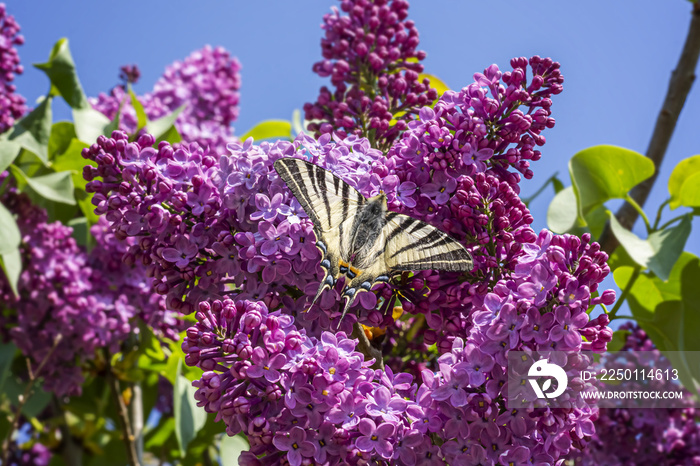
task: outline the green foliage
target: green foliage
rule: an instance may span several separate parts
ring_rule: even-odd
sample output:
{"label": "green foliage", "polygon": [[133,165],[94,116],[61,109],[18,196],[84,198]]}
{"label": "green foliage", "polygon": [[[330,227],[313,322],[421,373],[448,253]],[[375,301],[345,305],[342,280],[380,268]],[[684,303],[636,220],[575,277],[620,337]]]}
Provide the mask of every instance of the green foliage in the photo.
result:
{"label": "green foliage", "polygon": [[238,435],[231,437],[224,435],[220,442],[220,457],[222,466],[233,466],[238,465],[238,458],[243,451],[247,451],[249,449],[249,445],[246,439],[242,435]]}
{"label": "green foliage", "polygon": [[550,203],[547,213],[547,222],[548,226],[553,232],[560,233],[566,232],[576,226],[578,217],[577,199],[573,187],[570,186],[558,192]]}
{"label": "green foliage", "polygon": [[55,91],[74,109],[80,109],[89,108],[90,105],[84,93],[77,74],[76,69],[68,44],[68,39],[62,37],[54,46],[46,63],[36,64],[33,66],[45,72],[49,78]]}
{"label": "green foliage", "polygon": [[206,412],[196,406],[196,401],[194,396],[196,389],[188,379],[180,373],[182,364],[182,360],[178,359],[178,366],[177,377],[175,381],[173,393],[173,405],[175,421],[175,433],[183,457],[190,442],[194,439],[198,432],[204,425],[206,421]]}
{"label": "green foliage", "polygon": [[257,141],[262,139],[277,138],[293,139],[291,122],[284,120],[267,120],[259,123],[240,137],[241,141],[245,141],[250,137]]}
{"label": "green foliage", "polygon": [[636,152],[620,147],[605,145],[601,145],[584,149],[573,156],[569,163],[569,169],[578,204],[578,218],[585,225],[585,215],[593,209],[611,199],[618,199],[625,198],[630,190],[636,185],[654,174],[654,165],[651,160]]}
{"label": "green foliage", "polygon": [[29,186],[35,193],[48,200],[71,205],[75,205],[74,189],[71,171],[56,172],[34,177],[28,177],[18,166],[12,165],[10,167],[11,172],[20,185]]}
{"label": "green foliage", "polygon": [[9,139],[27,150],[32,152],[38,156],[45,164],[48,160],[48,148],[50,137],[52,121],[52,99],[50,96],[43,99],[39,105],[30,113],[14,125],[9,134]]}
{"label": "green foliage", "polygon": [[648,268],[664,281],[668,279],[672,268],[682,253],[691,231],[691,216],[684,216],[682,220],[677,226],[653,232],[649,236],[645,241],[620,225],[614,215],[610,215],[610,227],[620,243],[635,262],[643,267]]}
{"label": "green foliage", "polygon": [[692,207],[700,207],[700,154],[683,160],[677,164],[669,178],[668,185],[668,189],[671,197],[670,204],[672,211],[681,206]]}
{"label": "green foliage", "polygon": [[0,140],[0,173],[4,172],[12,163],[19,154],[21,147],[18,143],[12,141],[4,140]]}

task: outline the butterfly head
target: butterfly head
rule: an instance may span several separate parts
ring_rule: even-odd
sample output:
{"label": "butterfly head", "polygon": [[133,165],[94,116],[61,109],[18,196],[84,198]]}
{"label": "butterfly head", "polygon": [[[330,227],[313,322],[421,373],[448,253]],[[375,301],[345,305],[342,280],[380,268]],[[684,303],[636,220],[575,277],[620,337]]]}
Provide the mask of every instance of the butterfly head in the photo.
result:
{"label": "butterfly head", "polygon": [[378,194],[368,199],[368,205],[375,205],[378,209],[378,213],[383,213],[388,210],[387,199],[385,194],[382,190]]}

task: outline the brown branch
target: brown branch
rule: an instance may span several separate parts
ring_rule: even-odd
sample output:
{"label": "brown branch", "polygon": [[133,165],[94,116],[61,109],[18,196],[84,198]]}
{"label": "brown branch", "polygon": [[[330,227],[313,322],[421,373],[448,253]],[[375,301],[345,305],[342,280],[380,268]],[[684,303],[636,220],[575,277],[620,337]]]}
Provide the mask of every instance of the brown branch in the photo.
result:
{"label": "brown branch", "polygon": [[51,347],[40,363],[35,372],[29,371],[29,381],[23,393],[19,399],[19,403],[7,434],[3,441],[2,446],[1,464],[8,464],[12,434],[18,429],[22,411],[31,395],[34,386],[42,370],[52,356],[62,339],[62,334],[57,334]]}
{"label": "brown branch", "polygon": [[126,446],[128,462],[130,466],[140,466],[135,437],[130,422],[126,405],[121,393],[118,380],[113,372],[109,354],[107,356],[107,372],[106,376],[112,392],[116,405],[122,431],[122,436]]}
{"label": "brown branch", "polygon": [[375,361],[371,367],[374,369],[379,369],[384,370],[384,364],[382,355],[380,350],[372,346],[364,331],[361,324],[354,322],[352,337],[357,338],[359,342],[356,349],[365,356],[365,360],[375,359]]}
{"label": "brown branch", "polygon": [[[638,185],[630,192],[631,196],[640,206],[644,205],[658,176],[661,166],[680,114],[695,79],[695,71],[700,53],[700,2],[693,4],[690,25],[684,46],[675,70],[672,72],[666,96],[658,117],[646,154],[654,162],[655,168],[654,175]],[[640,214],[628,203],[624,203],[615,216],[623,227],[631,229]],[[615,250],[619,243],[613,234],[608,223],[600,237],[599,242],[603,250],[610,254]]]}

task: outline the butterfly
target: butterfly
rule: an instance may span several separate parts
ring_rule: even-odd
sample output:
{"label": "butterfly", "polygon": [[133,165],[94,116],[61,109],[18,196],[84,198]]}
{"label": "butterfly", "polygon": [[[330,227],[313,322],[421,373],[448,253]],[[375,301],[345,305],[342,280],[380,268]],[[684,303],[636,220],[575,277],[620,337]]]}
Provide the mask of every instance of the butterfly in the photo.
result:
{"label": "butterfly", "polygon": [[473,258],[461,243],[446,233],[420,220],[388,210],[386,197],[383,192],[369,199],[329,171],[309,162],[294,158],[281,158],[274,162],[274,168],[297,200],[313,224],[313,229],[317,239],[316,244],[322,255],[321,267],[326,271],[310,307],[314,305],[324,290],[333,288],[340,278],[344,276],[344,285],[340,296],[346,300],[340,320],[341,322],[360,292],[369,292],[376,282],[389,282],[394,275],[406,271],[435,270],[458,272],[470,271],[473,267]]}

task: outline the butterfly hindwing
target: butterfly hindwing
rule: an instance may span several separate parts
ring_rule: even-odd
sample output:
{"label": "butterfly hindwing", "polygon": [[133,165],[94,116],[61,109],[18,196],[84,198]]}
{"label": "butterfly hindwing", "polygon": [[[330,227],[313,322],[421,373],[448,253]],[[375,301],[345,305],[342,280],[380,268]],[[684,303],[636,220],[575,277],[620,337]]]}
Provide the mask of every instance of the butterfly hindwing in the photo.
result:
{"label": "butterfly hindwing", "polygon": [[446,233],[424,222],[405,215],[390,213],[387,217],[387,222],[385,228],[385,263],[390,270],[395,271],[438,270],[457,272],[473,270],[473,260],[471,254],[465,249],[463,245]]}

